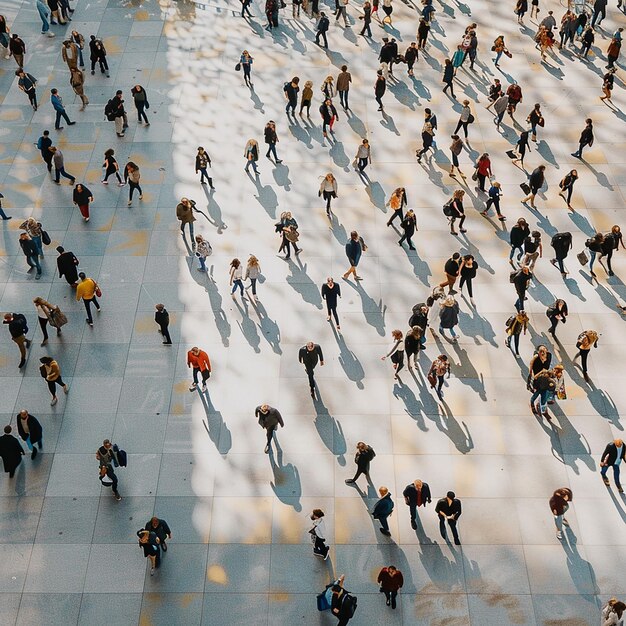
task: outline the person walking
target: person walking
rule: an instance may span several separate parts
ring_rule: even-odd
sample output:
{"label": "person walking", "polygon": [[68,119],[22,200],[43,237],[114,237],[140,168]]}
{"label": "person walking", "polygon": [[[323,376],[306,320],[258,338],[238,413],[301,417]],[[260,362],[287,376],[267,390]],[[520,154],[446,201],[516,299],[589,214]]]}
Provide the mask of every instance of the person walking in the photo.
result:
{"label": "person walking", "polygon": [[27,233],[21,233],[19,239],[19,244],[26,259],[27,264],[29,267],[27,273],[32,271],[32,269],[36,269],[36,274],[35,279],[38,280],[41,278],[42,270],[39,260],[39,253],[37,245]]}
{"label": "person walking", "polygon": [[555,258],[551,259],[550,262],[553,266],[558,267],[563,277],[565,277],[568,273],[564,266],[564,261],[567,256],[569,251],[572,247],[572,236],[570,232],[558,232],[551,238],[551,245],[555,252]]}
{"label": "person walking", "polygon": [[422,506],[424,507],[431,502],[431,494],[429,485],[420,479],[417,479],[405,487],[403,494],[405,504],[409,507],[411,526],[413,530],[417,530],[417,509]]}
{"label": "person walking", "polygon": [[327,321],[331,322],[331,314],[334,318],[337,330],[340,330],[340,326],[337,311],[337,298],[341,298],[341,292],[340,285],[334,282],[333,277],[328,277],[325,284],[321,288],[321,295],[323,300],[325,300],[327,309]]}
{"label": "person walking", "polygon": [[[380,522],[380,526],[379,531],[386,536],[391,536],[387,519],[392,513],[394,509],[394,503],[391,498],[391,494],[386,486],[381,486],[378,490],[380,497],[380,499],[376,502],[372,511],[372,517]],[[395,607],[395,600],[394,602],[394,609]]]}
{"label": "person walking", "polygon": [[465,190],[455,190],[449,204],[451,210],[451,214],[449,218],[450,234],[454,235],[458,235],[454,228],[455,221],[459,219],[459,231],[462,233],[468,232],[463,227],[466,217],[463,205],[463,199],[465,194]]}
{"label": "person walking", "polygon": [[485,209],[480,213],[487,218],[491,206],[494,206],[497,216],[500,221],[505,221],[506,217],[502,215],[500,207],[500,199],[502,195],[501,185],[498,181],[493,181],[488,191],[488,197],[485,205]]}
{"label": "person walking", "polygon": [[74,187],[72,195],[72,200],[79,209],[82,216],[86,223],[89,221],[89,205],[93,200],[93,195],[89,189],[80,183]]}
{"label": "person walking", "polygon": [[623,440],[618,438],[607,444],[602,454],[600,463],[601,469],[601,474],[603,481],[606,486],[610,486],[610,481],[606,475],[609,467],[612,467],[615,484],[618,489],[619,493],[625,493],[620,482],[620,470],[621,462],[626,459],[626,446],[624,446]]}
{"label": "person walking", "polygon": [[626,604],[613,597],[602,607],[601,613],[602,621],[601,626],[621,626],[622,622],[622,618],[626,611]]}
{"label": "person walking", "polygon": [[364,279],[357,275],[357,269],[362,253],[366,251],[367,247],[362,238],[359,236],[357,231],[351,231],[350,238],[345,246],[345,252],[350,264],[350,267],[347,272],[343,274],[343,279],[347,280],[351,273],[356,281],[360,281]]}
{"label": "person walking", "polygon": [[115,473],[113,466],[109,464],[110,465],[99,465],[99,479],[103,487],[111,487],[113,495],[117,501],[121,501],[122,498],[118,491],[118,479]]}
{"label": "person walking", "polygon": [[53,153],[49,149],[52,145],[52,141],[49,136],[49,130],[44,130],[42,134],[38,139],[36,146],[40,151],[42,158],[46,164],[48,172],[52,173],[52,163]]}
{"label": "person walking", "polygon": [[556,329],[559,322],[565,324],[568,313],[568,308],[566,302],[561,299],[556,299],[554,303],[546,309],[546,315],[550,321],[551,325],[548,331],[556,340]]}
{"label": "person walking", "polygon": [[529,284],[533,277],[529,267],[524,265],[517,271],[512,273],[510,279],[514,286],[518,297],[514,305],[518,312],[524,310],[524,302],[526,299],[526,294]]}
{"label": "person walking", "polygon": [[404,367],[404,337],[402,331],[398,329],[392,331],[392,337],[393,343],[389,352],[385,355],[381,357],[381,360],[386,360],[389,356],[393,364],[394,372],[394,380],[399,380],[398,375],[399,371]]}
{"label": "person walking", "polygon": [[17,368],[20,369],[26,364],[26,349],[30,348],[31,342],[26,336],[29,331],[26,317],[20,313],[5,313],[3,323],[7,325],[12,341],[18,346],[20,353],[20,361]]}
{"label": "person walking", "polygon": [[535,264],[538,258],[542,258],[543,248],[541,240],[541,233],[538,231],[533,231],[530,237],[527,237],[524,241],[524,257],[520,265],[527,265],[532,273],[534,270]]}
{"label": "person walking", "polygon": [[50,21],[49,23],[50,13],[49,6],[42,0],[36,0],[36,5],[39,16],[42,22],[41,34],[51,38],[56,35],[50,31]]}
{"label": "person walking", "polygon": [[259,158],[259,149],[258,142],[254,139],[249,139],[245,146],[244,153],[244,157],[246,160],[246,164],[245,169],[246,173],[249,173],[249,168],[251,165],[257,178],[260,172],[259,171],[256,164]]}
{"label": "person walking", "polygon": [[102,41],[96,38],[95,35],[91,35],[89,45],[90,51],[91,75],[95,75],[95,67],[98,63],[101,73],[106,75],[107,79],[110,77],[106,50]]}
{"label": "person walking", "polygon": [[275,432],[279,425],[284,428],[284,421],[278,409],[274,408],[267,404],[263,404],[256,407],[255,412],[255,416],[258,420],[259,425],[266,430],[266,445],[264,451],[267,455],[270,451],[270,446]]}
{"label": "person walking", "polygon": [[511,248],[509,256],[509,262],[514,268],[513,257],[517,249],[518,252],[517,262],[520,262],[524,253],[523,248],[524,242],[530,235],[530,230],[525,218],[519,218],[515,226],[512,227],[509,234],[509,241]]}
{"label": "person walking", "polygon": [[327,32],[330,26],[330,22],[323,10],[320,15],[316,29],[315,43],[320,47],[320,36],[324,42],[323,47],[328,49]]}
{"label": "person walking", "polygon": [[229,286],[232,287],[231,294],[232,299],[235,300],[235,293],[237,289],[239,289],[242,300],[245,298],[244,293],[244,288],[242,280],[243,278],[243,268],[239,259],[236,258],[231,261],[229,275]]}
{"label": "person walking", "polygon": [[208,175],[207,171],[207,167],[211,167],[211,161],[210,157],[203,147],[199,146],[197,150],[197,153],[195,161],[195,173],[201,172],[201,178],[200,180],[202,185],[206,184],[205,177],[211,189],[214,189],[212,178]]}
{"label": "person walking", "polygon": [[196,346],[194,346],[187,352],[187,367],[192,369],[193,382],[189,387],[189,391],[192,392],[198,388],[198,373],[200,373],[202,378],[201,392],[207,392],[206,381],[210,378],[211,372],[211,364],[207,353]]}
{"label": "person walking", "polygon": [[474,122],[474,117],[469,106],[470,102],[466,98],[463,102],[460,116],[454,131],[453,130],[453,134],[457,134],[460,128],[463,128],[464,135],[467,142],[468,140],[468,125]]}
{"label": "person walking", "polygon": [[137,113],[138,119],[138,123],[142,124],[142,119],[145,123],[145,126],[150,126],[150,123],[145,112],[150,107],[146,92],[142,85],[137,84],[131,89],[131,93]]}
{"label": "person walking", "polygon": [[61,321],[67,321],[66,317],[61,311],[59,307],[50,303],[41,297],[35,297],[33,301],[37,314],[39,323],[43,336],[43,340],[40,346],[45,346],[49,339],[47,331],[47,327],[48,323],[57,330],[57,336],[61,335],[61,328],[63,324],[60,324]]}
{"label": "person walking", "polygon": [[26,409],[22,409],[17,416],[17,423],[18,433],[22,440],[26,442],[27,446],[31,452],[31,460],[35,459],[39,450],[43,450],[43,430],[41,424],[37,418],[29,413]]}
{"label": "person walking", "polygon": [[363,15],[358,18],[363,20],[363,27],[359,34],[365,37],[367,32],[367,37],[372,38],[371,26],[372,16],[372,6],[368,0],[366,0],[362,7]]}
{"label": "person walking", "polygon": [[172,343],[168,328],[169,327],[170,319],[169,313],[163,304],[155,305],[156,310],[154,318],[156,323],[159,327],[159,332],[161,333],[164,340],[162,345],[172,345]]}
{"label": "person walking", "polygon": [[[571,204],[571,199],[575,182],[578,180],[578,175],[577,170],[573,169],[559,182],[559,186],[561,190],[559,193],[559,196],[566,200],[568,210],[569,209],[574,210]],[[565,195],[567,192],[567,196]]]}
{"label": "person walking", "polygon": [[104,112],[105,116],[108,121],[114,121],[116,135],[121,138],[125,136],[125,130],[128,126],[122,90],[117,90],[115,96],[108,101],[105,107]]}
{"label": "person walking", "polygon": [[25,72],[21,67],[20,69],[16,70],[15,74],[18,78],[17,84],[19,89],[27,95],[30,103],[34,111],[37,111],[37,96],[36,91],[37,79],[30,74]]}
{"label": "person walking", "polygon": [[398,187],[393,191],[386,204],[385,207],[389,207],[393,212],[386,224],[389,228],[397,217],[402,221],[404,217],[403,210],[407,205],[408,202],[405,187]]}
{"label": "person walking", "polygon": [[55,112],[55,130],[62,130],[63,128],[60,124],[61,119],[65,120],[68,126],[74,125],[75,123],[69,119],[64,106],[63,101],[56,88],[51,88],[51,103]]}
{"label": "person walking", "polygon": [[275,230],[281,234],[281,245],[278,251],[279,254],[284,250],[286,250],[286,254],[283,260],[289,260],[291,251],[290,246],[293,246],[295,254],[298,255],[302,252],[302,248],[298,248],[297,243],[299,239],[298,226],[297,222],[290,212],[287,211],[281,214],[281,221],[275,225]]}
{"label": "person walking", "polygon": [[376,455],[374,449],[366,443],[359,441],[356,446],[356,452],[354,462],[357,466],[357,470],[355,475],[353,478],[344,480],[346,484],[354,484],[361,474],[365,474],[367,481],[371,483],[370,473],[369,475],[371,461],[375,458]]}
{"label": "person walking", "polygon": [[587,146],[591,147],[594,141],[593,122],[591,118],[587,118],[585,121],[585,127],[581,133],[579,140],[578,150],[570,154],[577,158],[582,158],[583,149]]}
{"label": "person walking", "polygon": [[104,159],[102,167],[104,171],[103,177],[100,183],[107,184],[109,176],[114,174],[118,181],[118,186],[123,186],[124,183],[119,173],[119,165],[114,156],[115,152],[115,151],[112,147],[104,152]]}
{"label": "person walking", "polygon": [[91,326],[93,326],[93,320],[91,312],[91,304],[93,303],[97,311],[100,312],[101,308],[97,299],[100,295],[100,288],[94,279],[86,277],[85,272],[80,272],[78,275],[81,281],[76,288],[76,301],[83,301],[87,315],[86,322]]}
{"label": "person walking", "polygon": [[31,216],[21,224],[19,228],[27,233],[36,246],[38,255],[43,258],[44,257],[42,240],[43,236],[43,228],[41,223]]}
{"label": "person walking", "polygon": [[85,40],[82,34],[75,30],[71,30],[70,41],[76,45],[77,49],[78,59],[79,63],[78,64],[80,68],[84,68],[84,61],[82,52],[84,48]]}
{"label": "person walking", "polygon": [[434,146],[435,127],[433,123],[434,119],[435,119],[429,109],[425,109],[425,118],[421,133],[422,143],[422,149],[416,151],[417,162],[421,164],[421,159],[424,154]]}
{"label": "person walking", "polygon": [[251,81],[251,70],[254,59],[247,50],[243,50],[240,59],[240,64],[243,71],[244,79],[245,84],[249,87],[252,87],[253,85]]}
{"label": "person walking", "polygon": [[610,72],[605,73],[603,77],[602,90],[603,96],[600,97],[601,100],[608,100],[609,103],[612,103],[611,95],[614,85],[614,76],[612,71],[608,71]]}
{"label": "person walking", "polygon": [[391,607],[392,609],[396,609],[396,599],[399,591],[402,587],[404,582],[402,572],[392,565],[390,565],[381,569],[377,577],[377,582],[380,586],[380,591],[383,592],[386,598],[386,605]]}
{"label": "person walking", "polygon": [[303,112],[306,107],[307,110],[307,116],[310,120],[310,112],[311,104],[313,96],[313,82],[309,80],[305,82],[301,97],[299,113],[300,117],[303,117]]}
{"label": "person walking", "polygon": [[567,488],[560,488],[555,490],[549,502],[550,509],[553,515],[556,528],[556,536],[559,540],[563,539],[563,525],[569,527],[569,524],[567,520],[564,516],[568,509],[570,504],[573,499],[573,494],[571,489]]}
{"label": "person walking", "polygon": [[525,130],[521,132],[517,142],[516,143],[516,149],[518,156],[512,160],[512,164],[520,163],[522,169],[526,172],[524,165],[524,158],[527,151],[531,151],[529,140],[529,131]]}
{"label": "person walking", "polygon": [[466,178],[465,174],[460,170],[459,166],[459,162],[458,158],[464,148],[464,144],[462,139],[458,135],[455,134],[451,135],[452,142],[450,146],[451,157],[452,163],[449,174],[452,177],[456,177],[454,172],[455,168],[464,180]]}
{"label": "person walking", "polygon": [[415,249],[412,242],[412,238],[417,229],[416,215],[412,209],[409,209],[404,217],[401,222],[401,227],[404,232],[398,243],[401,247],[405,240],[408,242],[410,251]]}
{"label": "person walking", "polygon": [[3,461],[4,471],[9,474],[9,478],[13,478],[16,470],[20,465],[25,452],[18,439],[12,434],[12,427],[8,425],[4,427],[4,434],[0,438],[0,457]]}
{"label": "person walking", "polygon": [[75,185],[75,177],[66,171],[64,167],[64,156],[60,149],[55,146],[49,147],[49,149],[53,156],[53,161],[55,169],[55,178],[54,182],[57,184],[60,184],[60,176],[69,179],[71,185]]}
{"label": "person walking", "polygon": [[472,281],[476,276],[478,265],[473,255],[468,254],[463,257],[462,266],[460,270],[460,275],[459,290],[462,294],[464,284],[467,285],[467,289],[470,301],[473,307],[474,306]]}
{"label": "person walking", "polygon": [[419,48],[416,42],[411,42],[405,51],[404,56],[405,61],[407,64],[407,73],[409,77],[414,77],[414,72],[413,68],[415,63],[419,60]]}
{"label": "person walking", "polygon": [[326,203],[326,215],[330,220],[331,208],[331,202],[333,198],[337,198],[338,187],[336,179],[333,174],[329,172],[325,176],[321,182],[318,194],[319,197],[323,197]]}
{"label": "person walking", "polygon": [[298,99],[300,77],[294,76],[290,82],[286,82],[283,87],[284,96],[287,102],[285,110],[288,117],[290,113],[295,116],[295,111]]}
{"label": "person walking", "polygon": [[384,109],[382,99],[386,91],[386,80],[383,74],[383,70],[378,70],[376,79],[374,87],[375,99],[379,106],[378,111],[384,112]]}
{"label": "person walking", "polygon": [[[404,337],[404,344],[407,361],[407,365],[410,371],[417,366],[417,357],[421,348],[423,347],[423,331],[421,327],[417,325],[413,325]],[[413,357],[413,366],[411,363],[411,357]]]}
{"label": "person walking", "polygon": [[353,165],[358,170],[359,174],[363,176],[367,179],[367,176],[363,174],[368,164],[371,164],[371,150],[370,145],[368,139],[363,139],[357,150],[354,160]]}
{"label": "person walking", "polygon": [[212,254],[212,248],[209,242],[205,240],[203,236],[199,234],[195,236],[195,255],[198,260],[198,265],[197,270],[206,274],[207,270],[206,263],[206,258]]}
{"label": "person walking", "polygon": [[485,192],[485,183],[487,179],[493,177],[490,158],[488,153],[483,153],[479,158],[476,164],[476,168],[475,172],[478,180],[478,187],[480,191]]}
{"label": "person walking", "polygon": [[332,75],[328,75],[323,81],[321,86],[321,90],[324,96],[324,100],[328,99],[332,100],[336,94],[335,90],[334,81]]}
{"label": "person walking", "polygon": [[584,330],[578,337],[576,344],[578,351],[573,360],[576,361],[579,357],[581,360],[581,367],[584,379],[587,383],[591,382],[588,373],[587,368],[588,356],[592,347],[597,348],[599,336],[595,330]]}
{"label": "person walking", "polygon": [[349,110],[349,102],[348,102],[350,83],[352,78],[347,65],[341,65],[341,71],[338,75],[336,81],[336,88],[339,95],[341,105],[345,110]]}
{"label": "person walking", "polygon": [[139,546],[143,551],[144,557],[148,559],[150,563],[150,575],[154,576],[154,571],[160,567],[160,562],[161,556],[160,552],[159,539],[156,533],[146,529],[138,530],[137,532]]}
{"label": "person walking", "polygon": [[154,533],[158,539],[160,547],[163,552],[167,552],[167,547],[166,540],[172,539],[172,533],[170,528],[166,521],[155,516],[153,516],[145,525],[145,530],[151,533]]}
{"label": "person walking", "polygon": [[315,390],[317,386],[314,377],[314,370],[318,363],[322,366],[324,365],[323,353],[320,346],[309,340],[299,351],[298,358],[300,363],[304,365],[307,375],[309,383],[311,397],[315,399]]}
{"label": "person walking", "polygon": [[443,288],[448,287],[448,294],[451,295],[458,293],[453,288],[462,266],[462,261],[460,253],[456,252],[446,261],[444,268],[444,272],[446,276],[446,280],[439,284],[439,288]]}
{"label": "person walking", "polygon": [[527,117],[526,121],[531,127],[531,138],[533,142],[537,142],[537,127],[544,127],[545,123],[542,113],[540,109],[540,103],[536,103],[533,109]]}
{"label": "person walking", "polygon": [[61,386],[66,395],[69,391],[69,386],[62,380],[60,367],[57,361],[48,356],[39,358],[41,364],[40,368],[42,376],[46,380],[51,396],[51,400],[50,405],[53,406],[57,404],[58,399],[56,393],[56,386]]}
{"label": "person walking", "polygon": [[444,62],[444,70],[443,74],[442,81],[445,85],[443,89],[443,93],[446,93],[449,88],[450,90],[450,95],[453,99],[457,99],[454,94],[453,81],[454,81],[455,69],[451,59],[446,58]]}
{"label": "person walking", "polygon": [[276,150],[276,145],[279,141],[277,136],[275,122],[271,120],[265,126],[264,134],[265,142],[269,146],[266,154],[266,158],[270,158],[270,153],[273,154],[276,165],[282,163],[282,160],[278,158]]}
{"label": "person walking", "polygon": [[[430,26],[429,21],[423,17],[420,17],[417,31],[418,47],[419,49],[424,50],[427,42],[428,35],[430,30]],[[432,5],[429,6],[432,8]]]}
{"label": "person walking", "polygon": [[24,62],[24,58],[26,51],[26,47],[24,41],[18,35],[14,33],[9,41],[9,49],[10,53],[14,58],[19,68],[23,68]]}
{"label": "person walking", "polygon": [[242,278],[245,280],[250,279],[250,284],[244,290],[252,289],[252,295],[251,299],[253,303],[259,302],[258,301],[256,289],[257,282],[261,274],[261,269],[259,261],[257,257],[253,255],[250,255],[247,264],[244,277]]}
{"label": "person walking", "polygon": [[13,218],[11,217],[13,216],[7,216],[2,207],[2,199],[4,198],[3,194],[0,193],[0,217],[3,221],[7,221]]}
{"label": "person walking", "polygon": [[454,328],[458,323],[459,308],[458,304],[452,295],[448,295],[442,302],[439,314],[440,321],[439,324],[439,331],[442,336],[446,337],[445,330],[449,328],[452,343],[458,343],[457,335]]}
{"label": "person walking", "polygon": [[337,111],[330,98],[326,98],[319,109],[323,124],[323,136],[327,138],[327,128],[331,134],[334,134],[333,126],[338,117]]}
{"label": "person walking", "polygon": [[185,237],[184,226],[188,226],[190,240],[192,243],[192,247],[195,247],[194,230],[193,222],[197,221],[193,213],[195,206],[195,201],[183,197],[176,208],[176,216],[180,223],[181,236]]}
{"label": "person walking", "polygon": [[75,94],[79,96],[81,100],[82,105],[79,110],[82,112],[89,103],[89,99],[84,92],[84,73],[80,69],[76,68],[70,68],[70,84]]}
{"label": "person walking", "polygon": [[313,550],[314,555],[327,560],[329,555],[329,548],[326,544],[327,531],[324,519],[325,514],[322,510],[317,508],[312,510],[310,517],[313,523],[312,528],[308,531],[314,543]]}
{"label": "person walking", "polygon": [[78,277],[77,266],[79,265],[79,261],[72,251],[65,251],[65,249],[61,246],[57,246],[56,251],[60,254],[57,258],[57,267],[60,278],[65,278],[66,282],[72,287],[76,287],[78,283]]}
{"label": "person walking", "polygon": [[447,542],[448,540],[446,529],[446,521],[453,535],[455,545],[461,545],[457,529],[457,522],[462,513],[461,501],[456,498],[455,492],[449,490],[445,497],[438,500],[435,510],[439,518],[439,527],[442,538]]}
{"label": "person walking", "polygon": [[141,176],[139,166],[130,160],[125,166],[124,171],[124,183],[129,183],[129,195],[128,206],[132,206],[132,200],[134,191],[137,190],[139,194],[139,199],[143,200],[143,193],[140,184],[140,178]]}
{"label": "person walking", "polygon": [[516,358],[520,356],[519,351],[519,340],[522,333],[526,335],[529,319],[524,310],[520,310],[516,314],[509,317],[505,323],[506,333],[505,346],[511,350],[511,340],[513,340]]}
{"label": "person walking", "polygon": [[61,50],[62,54],[62,59],[67,65],[69,70],[76,69],[78,66],[78,48],[76,44],[70,39],[63,41]]}

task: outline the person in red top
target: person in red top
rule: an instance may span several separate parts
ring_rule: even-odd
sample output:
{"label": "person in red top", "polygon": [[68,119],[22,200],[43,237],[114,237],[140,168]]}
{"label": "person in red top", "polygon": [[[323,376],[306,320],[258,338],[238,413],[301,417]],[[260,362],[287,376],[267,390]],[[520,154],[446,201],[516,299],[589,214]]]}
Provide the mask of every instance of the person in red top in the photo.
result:
{"label": "person in red top", "polygon": [[476,164],[476,172],[478,180],[479,185],[478,186],[481,191],[485,192],[485,182],[488,176],[490,177],[493,176],[491,168],[491,162],[488,153],[485,153],[481,155]]}
{"label": "person in red top", "polygon": [[380,585],[381,591],[385,594],[387,607],[391,605],[391,609],[396,609],[396,597],[400,588],[403,586],[403,576],[401,571],[397,570],[395,566],[390,565],[390,566],[382,568],[377,577],[377,581]]}
{"label": "person in red top", "polygon": [[193,374],[193,382],[189,389],[191,391],[197,390],[198,380],[197,376],[200,371],[202,378],[202,391],[206,392],[206,382],[210,376],[211,372],[211,365],[207,353],[194,346],[187,354],[187,365],[192,368]]}

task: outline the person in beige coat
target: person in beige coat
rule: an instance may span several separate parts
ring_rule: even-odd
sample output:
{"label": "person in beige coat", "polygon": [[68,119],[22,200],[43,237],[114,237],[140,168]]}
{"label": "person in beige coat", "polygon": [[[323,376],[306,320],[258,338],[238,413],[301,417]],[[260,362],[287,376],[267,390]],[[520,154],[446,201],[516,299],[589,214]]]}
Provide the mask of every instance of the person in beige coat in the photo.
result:
{"label": "person in beige coat", "polygon": [[349,89],[351,80],[351,74],[347,71],[348,69],[347,65],[342,65],[340,74],[337,76],[336,85],[336,89],[338,93],[340,98],[340,102],[345,111],[349,109],[348,98]]}
{"label": "person in beige coat", "polygon": [[62,56],[63,60],[67,65],[70,70],[78,67],[78,48],[76,44],[69,40],[65,40],[62,45]]}
{"label": "person in beige coat", "polygon": [[192,247],[195,247],[194,230],[193,222],[194,222],[196,218],[193,214],[193,210],[195,206],[195,202],[186,198],[182,198],[176,209],[176,215],[180,223],[181,236],[185,237],[184,230],[185,224],[189,224],[189,231],[190,239],[192,243]]}
{"label": "person in beige coat", "polygon": [[82,104],[80,109],[82,112],[89,103],[89,99],[87,97],[84,93],[84,74],[81,70],[76,67],[70,67],[70,83],[76,95],[80,97]]}

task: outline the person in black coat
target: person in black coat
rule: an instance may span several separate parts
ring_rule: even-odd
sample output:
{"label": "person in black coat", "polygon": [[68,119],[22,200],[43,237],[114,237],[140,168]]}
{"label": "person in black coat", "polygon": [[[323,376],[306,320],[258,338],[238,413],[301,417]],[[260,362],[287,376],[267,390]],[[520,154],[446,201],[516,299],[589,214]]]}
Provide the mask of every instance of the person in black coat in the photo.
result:
{"label": "person in black coat", "polygon": [[336,308],[337,306],[337,298],[342,296],[341,295],[340,285],[334,282],[333,277],[328,277],[326,282],[321,289],[321,293],[322,299],[326,301],[327,311],[327,321],[331,321],[331,313],[335,320],[337,330],[340,330],[339,320]]}
{"label": "person in black coat", "polygon": [[391,494],[385,486],[381,486],[379,489],[379,493],[381,497],[376,503],[372,512],[372,517],[377,520],[378,520],[381,526],[379,530],[383,534],[387,536],[391,536],[387,519],[393,511],[394,507],[394,503],[391,498]]}
{"label": "person in black coat", "polygon": [[558,267],[563,276],[567,275],[563,262],[572,246],[572,236],[570,232],[559,232],[552,237],[551,244],[555,252],[555,258],[550,260],[551,264]]}
{"label": "person in black coat", "polygon": [[324,360],[322,351],[320,346],[311,341],[310,341],[299,350],[299,362],[304,365],[308,377],[311,397],[314,398],[315,394],[316,383],[314,377],[314,370],[318,363],[322,366],[324,365]]}
{"label": "person in black coat", "polygon": [[556,340],[556,328],[559,322],[566,323],[566,318],[568,314],[568,308],[566,303],[563,299],[558,299],[546,310],[546,315],[551,323],[550,329],[548,331]]}
{"label": "person in black coat", "polygon": [[96,39],[95,35],[91,35],[89,45],[90,50],[91,74],[94,75],[96,63],[98,63],[102,73],[109,77],[109,69],[106,57],[106,50],[101,40]]}
{"label": "person in black coat", "polygon": [[40,451],[43,447],[42,441],[43,437],[43,430],[41,425],[37,418],[31,415],[23,408],[17,416],[17,424],[19,436],[25,441],[31,453],[31,459],[35,459],[37,453],[36,444]]}
{"label": "person in black coat", "polygon": [[416,217],[414,211],[410,208],[402,220],[400,225],[404,232],[398,243],[401,247],[405,240],[408,242],[410,250],[415,250],[412,241],[412,237],[417,229],[416,224]]}
{"label": "person in black coat", "polygon": [[11,434],[12,430],[11,425],[4,426],[4,434],[0,438],[0,457],[2,458],[4,466],[4,471],[9,474],[10,479],[14,476],[15,471],[20,464],[22,459],[21,458],[25,453],[17,438]]}
{"label": "person in black coat", "polygon": [[73,252],[68,251],[66,252],[62,246],[57,246],[56,251],[60,254],[57,258],[57,266],[59,273],[59,277],[65,277],[67,283],[74,287],[76,287],[78,283],[78,275],[77,268],[79,261],[76,257]]}
{"label": "person in black coat", "polygon": [[151,533],[154,533],[160,542],[160,546],[163,551],[167,551],[166,539],[171,539],[172,535],[170,527],[165,520],[153,517],[145,524],[145,529]]}
{"label": "person in black coat", "polygon": [[154,307],[156,308],[155,317],[155,322],[159,325],[161,334],[162,334],[164,340],[162,345],[172,345],[172,343],[168,328],[170,319],[168,312],[163,304],[158,304]]}
{"label": "person in black coat", "polygon": [[574,153],[571,155],[578,158],[582,158],[582,154],[584,146],[592,146],[594,140],[593,127],[593,123],[591,118],[587,118],[585,127],[581,133],[579,140],[579,145],[578,150]]}
{"label": "person in black coat", "polygon": [[36,279],[39,280],[41,276],[42,272],[41,266],[39,262],[39,255],[36,243],[31,239],[27,233],[21,233],[19,240],[19,244],[22,250],[30,269],[26,271],[29,272],[34,268],[36,268]]}
{"label": "person in black coat", "polygon": [[317,25],[317,30],[315,40],[316,44],[320,45],[319,39],[322,37],[324,41],[324,47],[328,49],[327,34],[330,23],[328,18],[323,11],[320,14],[320,18]]}
{"label": "person in black coat", "polygon": [[346,479],[345,484],[354,484],[361,474],[365,474],[368,482],[371,482],[369,471],[371,462],[376,455],[373,448],[363,442],[358,442],[356,447],[357,449],[354,461],[357,466],[357,471],[355,475],[352,479]]}
{"label": "person in black coat", "polygon": [[457,98],[454,94],[453,84],[454,76],[454,66],[450,59],[445,59],[444,71],[442,81],[446,85],[443,89],[444,94],[450,88],[450,95],[455,99]]}
{"label": "person in black coat", "polygon": [[[414,366],[417,367],[417,356],[423,344],[422,343],[423,332],[421,326],[415,325],[406,333],[404,340],[405,353],[407,358],[407,365],[410,370]],[[411,363],[411,357],[413,357],[413,365]]]}
{"label": "person in black coat", "polygon": [[415,531],[417,528],[416,516],[417,514],[417,508],[421,506],[426,506],[426,504],[431,503],[431,492],[428,484],[419,479],[415,479],[411,484],[407,485],[403,492],[404,499],[410,510],[411,526]]}
{"label": "person in black coat", "polygon": [[528,181],[528,185],[530,188],[530,193],[520,202],[525,203],[530,200],[530,205],[532,208],[536,208],[535,203],[535,197],[536,195],[543,185],[545,181],[545,173],[546,165],[539,165],[531,174]]}
{"label": "person in black coat", "polygon": [[524,253],[523,248],[524,241],[531,235],[530,230],[525,218],[521,218],[517,221],[516,225],[511,228],[509,236],[510,236],[510,243],[511,249],[509,258],[509,262],[514,266],[513,262],[513,258],[516,248],[518,251],[518,262],[520,261]]}
{"label": "person in black coat", "polygon": [[532,280],[533,276],[528,266],[523,266],[515,275],[513,279],[513,283],[515,287],[518,298],[515,303],[515,307],[518,312],[524,310],[524,302],[526,298],[526,291],[531,280]]}
{"label": "person in black coat", "polygon": [[386,89],[386,81],[383,75],[382,70],[378,70],[375,85],[375,97],[376,101],[379,105],[379,111],[383,111],[382,97],[385,93]]}
{"label": "person in black coat", "polygon": [[337,111],[330,98],[328,98],[320,105],[319,110],[323,123],[323,134],[325,138],[327,135],[327,126],[330,127],[330,132],[333,133],[332,126],[334,121],[338,120],[338,116]]}
{"label": "person in black coat", "polygon": [[615,483],[620,493],[624,492],[620,482],[620,468],[621,462],[626,460],[626,447],[621,439],[616,439],[607,445],[602,455],[600,464],[601,466],[601,474],[603,481],[606,486],[610,486],[610,480],[605,476],[610,466],[613,469]]}
{"label": "person in black coat", "polygon": [[436,504],[435,511],[439,517],[440,534],[444,540],[448,541],[445,523],[447,521],[453,535],[455,544],[460,545],[461,543],[459,539],[458,532],[456,527],[458,519],[462,512],[461,501],[457,499],[453,491],[449,491],[445,498],[441,498]]}
{"label": "person in black coat", "polygon": [[268,150],[266,154],[266,158],[270,158],[270,153],[272,153],[277,164],[283,163],[281,162],[283,161],[279,159],[276,150],[276,144],[279,140],[277,136],[275,122],[271,119],[266,125],[264,131],[264,140],[267,145],[268,143]]}

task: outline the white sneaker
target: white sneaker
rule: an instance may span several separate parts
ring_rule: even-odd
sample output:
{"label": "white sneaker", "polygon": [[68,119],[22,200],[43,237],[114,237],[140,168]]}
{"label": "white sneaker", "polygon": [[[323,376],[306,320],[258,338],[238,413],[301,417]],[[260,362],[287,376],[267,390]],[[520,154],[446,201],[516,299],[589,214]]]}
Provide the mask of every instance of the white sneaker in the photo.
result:
{"label": "white sneaker", "polygon": [[59,401],[58,400],[56,396],[51,400],[50,405],[52,406],[57,405],[55,404]]}
{"label": "white sneaker", "polygon": [[192,392],[197,389],[197,385],[196,383],[192,383],[189,388],[189,391]]}
{"label": "white sneaker", "polygon": [[202,392],[206,392],[207,389],[206,384],[203,384],[201,388]]}
{"label": "white sneaker", "polygon": [[556,536],[558,540],[559,538],[559,540],[563,539],[563,535],[561,531],[557,531]]}

